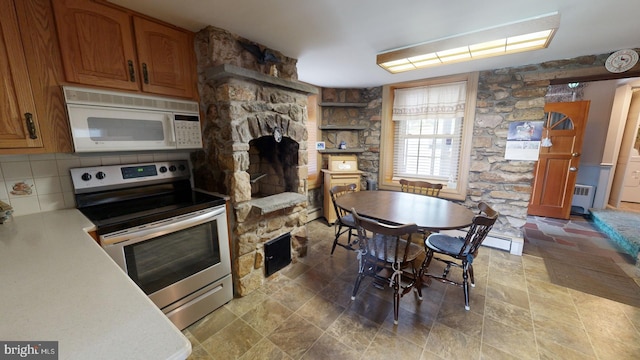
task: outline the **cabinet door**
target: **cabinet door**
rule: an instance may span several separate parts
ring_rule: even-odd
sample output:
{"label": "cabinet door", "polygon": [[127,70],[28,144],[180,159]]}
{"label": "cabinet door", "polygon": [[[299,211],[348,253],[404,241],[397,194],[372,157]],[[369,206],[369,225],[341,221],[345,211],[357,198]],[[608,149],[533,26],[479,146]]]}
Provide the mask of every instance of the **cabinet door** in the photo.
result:
{"label": "cabinet door", "polygon": [[137,67],[133,37],[131,18],[128,13],[105,5],[85,0],[54,0],[53,4],[64,67],[67,81],[76,83],[130,90],[139,90],[138,78],[135,72]]}
{"label": "cabinet door", "polygon": [[134,16],[134,23],[136,42],[142,78],[142,91],[165,95],[185,97],[193,97],[195,85],[194,80],[195,69],[192,65],[193,43],[193,38],[189,33],[141,18]]}
{"label": "cabinet door", "polygon": [[22,45],[17,17],[12,0],[0,0],[0,78],[2,89],[0,93],[0,148],[19,148],[42,147],[42,142],[35,107],[32,90],[30,84],[26,60]]}

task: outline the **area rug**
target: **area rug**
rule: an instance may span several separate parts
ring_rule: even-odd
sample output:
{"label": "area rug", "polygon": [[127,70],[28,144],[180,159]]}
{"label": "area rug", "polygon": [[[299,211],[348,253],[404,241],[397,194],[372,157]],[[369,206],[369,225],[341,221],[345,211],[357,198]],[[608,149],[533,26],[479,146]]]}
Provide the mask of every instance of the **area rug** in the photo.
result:
{"label": "area rug", "polygon": [[608,257],[594,255],[568,250],[558,249],[552,250],[540,250],[540,255],[543,259],[552,283],[576,290],[640,308],[640,288],[634,280],[626,275],[623,270]]}
{"label": "area rug", "polygon": [[640,233],[638,230],[640,227],[640,212],[631,212],[612,209],[589,209],[594,224],[599,230],[608,235],[608,237],[618,244],[625,252],[633,257],[637,262],[640,261]]}

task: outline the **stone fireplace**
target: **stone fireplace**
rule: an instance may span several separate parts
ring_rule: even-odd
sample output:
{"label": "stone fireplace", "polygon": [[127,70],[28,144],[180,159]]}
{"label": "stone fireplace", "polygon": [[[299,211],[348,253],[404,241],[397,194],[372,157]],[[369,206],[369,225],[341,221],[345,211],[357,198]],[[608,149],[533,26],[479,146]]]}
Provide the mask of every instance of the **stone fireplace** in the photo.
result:
{"label": "stone fireplace", "polygon": [[[295,80],[295,61],[278,54],[282,60],[277,64],[280,77],[269,75],[271,64],[258,64],[244,53],[235,36],[223,30],[210,27],[201,31],[196,38],[200,79],[201,107],[206,110],[203,133],[204,149],[193,157],[195,186],[199,188],[228,195],[230,199],[230,229],[234,290],[237,296],[243,296],[260,287],[266,279],[265,270],[264,243],[286,234],[291,234],[291,262],[307,254],[307,129],[307,95],[317,92],[316,88]],[[219,62],[235,58],[238,65]],[[220,47],[227,47],[226,53]]]}

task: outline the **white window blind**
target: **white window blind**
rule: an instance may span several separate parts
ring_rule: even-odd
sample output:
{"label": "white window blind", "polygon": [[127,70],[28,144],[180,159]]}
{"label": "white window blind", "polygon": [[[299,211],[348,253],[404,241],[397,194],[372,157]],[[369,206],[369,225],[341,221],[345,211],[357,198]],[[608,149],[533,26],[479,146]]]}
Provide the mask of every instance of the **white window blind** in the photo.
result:
{"label": "white window blind", "polygon": [[392,119],[394,123],[394,149],[393,178],[413,178],[452,183],[457,183],[462,141],[462,133],[466,95],[466,81],[446,84],[396,89],[394,93],[393,112]]}

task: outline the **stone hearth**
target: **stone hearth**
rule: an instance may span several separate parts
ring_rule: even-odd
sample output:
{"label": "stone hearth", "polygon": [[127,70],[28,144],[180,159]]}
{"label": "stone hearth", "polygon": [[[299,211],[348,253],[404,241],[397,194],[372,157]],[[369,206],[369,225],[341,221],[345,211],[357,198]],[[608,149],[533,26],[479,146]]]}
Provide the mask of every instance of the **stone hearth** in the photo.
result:
{"label": "stone hearth", "polygon": [[[235,295],[243,296],[260,287],[265,279],[264,243],[287,233],[291,233],[291,251],[292,263],[307,253],[307,129],[307,96],[318,91],[314,87],[295,81],[295,74],[291,74],[291,59],[283,57],[280,66],[289,70],[283,73],[284,78],[268,75],[268,66],[218,64],[210,59],[200,58],[220,51],[220,46],[229,46],[228,53],[238,52],[238,59],[243,57],[242,51],[230,34],[210,27],[198,35],[201,106],[206,110],[203,133],[204,150],[194,157],[195,185],[200,188],[229,195],[231,204],[230,225],[233,279]],[[278,143],[273,135],[277,128],[283,139]]]}

